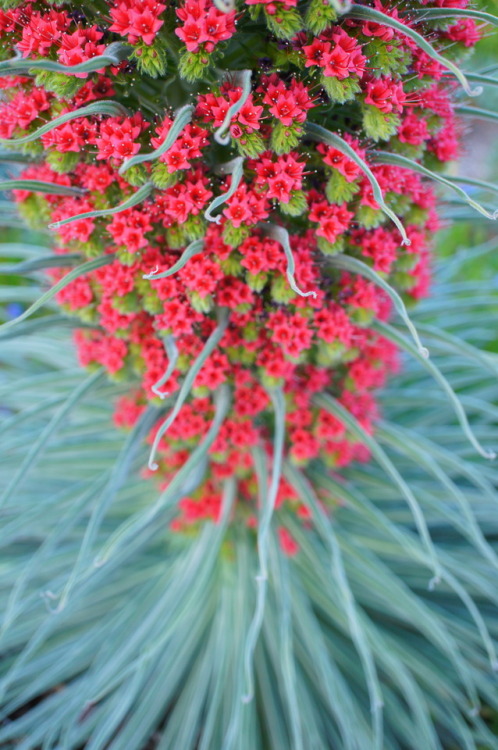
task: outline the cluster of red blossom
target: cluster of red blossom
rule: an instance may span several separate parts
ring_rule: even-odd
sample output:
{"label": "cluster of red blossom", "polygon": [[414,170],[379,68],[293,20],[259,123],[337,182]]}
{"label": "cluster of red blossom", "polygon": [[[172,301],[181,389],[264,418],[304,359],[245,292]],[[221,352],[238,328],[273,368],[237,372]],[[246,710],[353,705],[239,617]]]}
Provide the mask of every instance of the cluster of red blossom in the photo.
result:
{"label": "cluster of red blossom", "polygon": [[[217,310],[227,308],[230,319],[216,350],[206,359],[178,416],[159,443],[158,458],[161,479],[167,484],[208,430],[214,416],[214,394],[224,383],[232,388],[232,406],[210,450],[207,475],[195,491],[180,500],[175,529],[188,529],[203,519],[219,517],[224,479],[237,478],[237,515],[250,526],[256,524],[256,491],[252,451],[256,445],[265,447],[271,459],[273,417],[269,389],[281,386],[286,400],[286,456],[302,468],[315,459],[325,462],[332,470],[369,457],[366,450],[335,417],[314,403],[315,394],[328,390],[371,432],[377,414],[373,393],[396,367],[396,349],[367,326],[373,317],[388,319],[391,305],[384,292],[361,276],[334,270],[334,254],[341,253],[361,259],[412,300],[426,293],[428,282],[428,239],[437,227],[434,193],[413,171],[380,164],[369,164],[386,200],[401,217],[411,244],[402,247],[400,233],[377,204],[370,181],[359,164],[339,149],[307,138],[304,126],[311,111],[327,112],[335,101],[329,83],[355,79],[360,106],[397,119],[383,146],[419,159],[446,160],[454,158],[458,145],[449,85],[441,67],[406,36],[390,27],[346,18],[316,35],[301,30],[284,49],[269,43],[285,72],[275,73],[267,59],[253,75],[251,91],[226,125],[227,114],[245,94],[234,75],[196,96],[193,117],[163,154],[134,173],[126,171],[126,160],[138,153],[159,148],[175,125],[171,111],[152,124],[138,111],[125,116],[92,116],[73,119],[43,135],[44,161],[24,169],[23,177],[79,188],[83,194],[66,197],[15,191],[22,214],[55,222],[122,203],[146,180],[155,187],[143,203],[110,216],[81,218],[58,228],[59,253],[108,254],[110,262],[68,284],[56,297],[63,307],[92,325],[75,334],[80,360],[83,366],[100,365],[133,389],[116,406],[117,425],[131,428],[151,400],[160,405],[159,391],[175,399],[185,375],[217,326]],[[79,15],[27,1],[14,9],[0,12],[0,35],[4,44],[17,46],[24,56],[53,56],[68,66],[103,53],[103,29]],[[27,134],[54,117],[123,90],[127,65],[87,74],[76,92],[67,97],[34,85],[31,76],[3,78],[5,100],[0,109],[0,137],[9,138]],[[208,52],[235,33],[235,12],[224,12],[208,0],[188,0],[173,10],[180,22],[174,31],[190,53]],[[131,44],[153,44],[171,8],[154,0],[121,0],[109,4],[110,23],[105,32],[122,35]],[[350,133],[343,136],[358,157],[368,161],[369,138],[376,137],[353,110],[348,111]],[[439,41],[471,45],[478,34],[472,21],[460,21],[438,30]],[[315,295],[301,296],[288,284],[288,254],[270,225],[289,229],[297,288]],[[307,521],[308,512],[289,483],[282,479],[277,499]],[[204,237],[204,247],[172,276],[152,278],[176,264],[189,243]],[[218,168],[236,152],[244,158],[241,180]],[[390,71],[378,71],[365,48],[377,43],[376,62],[386,50],[392,57]],[[165,341],[173,341],[180,354],[167,382],[162,382],[169,363]],[[263,2],[269,15],[297,6],[297,0]],[[289,554],[297,551],[292,537],[281,528],[280,541]],[[214,136],[218,128],[227,127],[231,144],[222,147]],[[210,202],[226,193],[214,224]],[[149,438],[153,442],[160,420]]]}

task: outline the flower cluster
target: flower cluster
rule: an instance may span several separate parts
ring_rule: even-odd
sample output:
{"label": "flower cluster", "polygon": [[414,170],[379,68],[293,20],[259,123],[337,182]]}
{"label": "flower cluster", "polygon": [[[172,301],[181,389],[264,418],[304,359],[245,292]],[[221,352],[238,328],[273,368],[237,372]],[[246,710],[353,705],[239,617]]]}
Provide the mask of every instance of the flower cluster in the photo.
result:
{"label": "flower cluster", "polygon": [[[74,336],[82,366],[103,366],[111,376],[131,386],[116,407],[115,424],[131,429],[150,404],[163,408],[149,437],[164,486],[206,439],[217,414],[220,391],[231,393],[230,406],[210,444],[205,472],[179,499],[174,531],[188,531],[206,519],[219,519],[225,480],[235,478],[238,498],[231,515],[253,528],[258,521],[254,449],[265,451],[270,468],[274,457],[274,393],[279,389],[285,401],[285,459],[304,471],[315,460],[335,471],[355,460],[369,460],[368,452],[356,434],[316,398],[324,392],[334,396],[368,434],[374,430],[378,411],[374,393],[397,368],[396,347],[368,326],[374,318],[387,321],[392,312],[390,299],[381,286],[386,281],[410,302],[427,293],[429,281],[429,238],[438,226],[435,194],[416,170],[370,159],[372,143],[434,167],[456,155],[459,127],[452,106],[453,87],[438,62],[419,48],[410,36],[389,26],[389,17],[405,22],[393,7],[374,6],[385,14],[386,24],[347,18],[337,21],[330,6],[312,0],[304,19],[296,2],[248,2],[239,19],[231,8],[201,0],[169,5],[150,0],[109,2],[109,25],[37,2],[0,12],[0,37],[5,48],[16,46],[25,57],[45,56],[70,66],[103,54],[106,42],[122,36],[133,48],[131,61],[71,77],[73,88],[49,77],[13,76],[4,81],[0,136],[23,137],[62,113],[71,116],[25,149],[43,160],[28,167],[21,176],[75,189],[72,195],[40,195],[27,189],[14,192],[21,213],[31,221],[62,222],[56,229],[62,268],[50,272],[54,282],[65,277],[64,253],[103,257],[100,266],[69,283],[56,295],[60,306],[86,323]],[[478,33],[472,21],[449,21],[432,30],[434,44],[472,46]],[[308,525],[311,516],[288,481],[281,479],[276,502],[277,514],[291,510]],[[252,74],[249,87],[229,41],[246,18],[255,45],[241,53]],[[135,75],[155,59],[157,77],[164,49],[179,57],[178,66],[165,52],[170,75],[180,74],[188,83]],[[76,116],[75,110],[87,103],[107,100],[112,93],[129,111]],[[192,86],[224,49],[230,62],[224,76]],[[197,370],[192,384],[167,432],[161,428],[193,366]],[[292,536],[281,522],[278,538],[289,555],[298,551]],[[170,86],[176,107],[191,119],[177,128],[177,114],[164,97]],[[331,131],[331,138],[318,136],[313,122]],[[129,199],[147,183],[142,202]],[[386,204],[401,219],[396,223],[384,212]],[[215,337],[217,345],[206,354],[206,344]]]}

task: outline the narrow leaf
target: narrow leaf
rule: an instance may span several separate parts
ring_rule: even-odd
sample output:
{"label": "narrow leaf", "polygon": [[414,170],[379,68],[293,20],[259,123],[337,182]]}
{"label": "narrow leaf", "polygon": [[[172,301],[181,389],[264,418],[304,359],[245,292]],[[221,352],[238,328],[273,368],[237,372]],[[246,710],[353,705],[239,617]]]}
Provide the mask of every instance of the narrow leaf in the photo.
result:
{"label": "narrow leaf", "polygon": [[490,460],[494,459],[496,455],[494,451],[489,451],[483,448],[475,436],[470,426],[464,409],[458,397],[440,370],[430,360],[424,359],[414,347],[389,324],[380,321],[376,321],[372,325],[373,328],[401,348],[412,354],[425,368],[434,378],[438,382],[449,398],[464,433],[477,452],[483,457]]}
{"label": "narrow leaf", "polygon": [[183,129],[191,121],[195,107],[192,105],[185,105],[178,111],[163,143],[158,148],[151,152],[146,154],[138,154],[124,161],[119,170],[119,174],[123,175],[130,167],[146,162],[155,160],[168,151],[175,142]]}
{"label": "narrow leaf", "polygon": [[114,42],[107,47],[103,54],[92,58],[84,62],[69,66],[51,60],[41,59],[24,59],[17,57],[5,61],[0,63],[0,76],[23,75],[39,71],[48,71],[70,75],[74,75],[80,73],[89,73],[98,71],[105,67],[118,64],[127,58],[133,49],[119,42]]}
{"label": "narrow leaf", "polygon": [[259,522],[257,542],[258,546],[259,572],[256,579],[257,583],[257,596],[255,612],[248,633],[244,649],[244,663],[247,688],[242,700],[245,704],[254,698],[254,688],[253,667],[254,653],[259,636],[264,616],[268,573],[269,538],[271,524],[281,479],[285,437],[285,401],[283,392],[279,389],[272,389],[270,395],[274,409],[274,415],[273,463],[271,481],[269,490],[260,486],[260,493],[265,502],[261,502],[261,509]]}
{"label": "narrow leaf", "polygon": [[114,215],[126,210],[142,202],[151,194],[155,186],[151,183],[147,183],[141,187],[124,202],[114,207],[108,209],[94,210],[75,215],[48,225],[50,229],[57,229],[62,226],[87,218],[96,218],[106,216]]}
{"label": "narrow leaf", "polygon": [[498,122],[498,113],[480,108],[472,107],[462,105],[458,105],[453,108],[455,112],[460,115],[464,115],[476,118],[476,119],[489,120],[494,122]]}
{"label": "narrow leaf", "polygon": [[383,164],[387,164],[405,168],[422,175],[453,189],[459,195],[474,209],[489,219],[494,220],[498,217],[498,209],[493,213],[488,212],[484,207],[475,201],[461,188],[452,181],[447,179],[438,173],[432,171],[417,162],[402,155],[381,151],[375,151],[373,154],[373,160],[378,163]]}
{"label": "narrow leaf", "polygon": [[154,472],[158,467],[154,460],[161,439],[177,417],[182,406],[188,396],[196,378],[206,361],[221,340],[228,325],[229,316],[227,308],[221,308],[218,323],[216,327],[209,337],[201,352],[191,366],[186,376],[178,393],[175,403],[171,412],[159,429],[155,437],[151,450],[148,463],[149,469]]}
{"label": "narrow leaf", "polygon": [[238,157],[225,165],[223,165],[225,173],[230,173],[232,177],[230,186],[226,192],[218,196],[216,196],[205,211],[204,215],[207,220],[219,224],[221,221],[221,215],[214,217],[212,215],[212,211],[228,201],[237,190],[241,181],[243,174],[244,159],[242,157]]}
{"label": "narrow leaf", "polygon": [[64,267],[73,265],[83,260],[83,256],[74,253],[62,255],[51,255],[22,262],[17,264],[7,265],[0,265],[0,275],[23,274],[28,274],[43,269],[57,267]]}
{"label": "narrow leaf", "polygon": [[204,239],[200,239],[194,241],[188,245],[177,262],[167,270],[160,273],[155,270],[148,274],[143,275],[143,278],[149,280],[155,280],[171,276],[181,270],[191,258],[202,251],[204,246]]}
{"label": "narrow leaf", "polygon": [[70,196],[74,195],[79,196],[84,195],[87,191],[83,189],[47,182],[34,180],[14,179],[8,180],[0,181],[0,191],[13,190],[17,189],[49,194],[56,195]]}
{"label": "narrow leaf", "polygon": [[423,22],[428,19],[430,20],[462,18],[471,18],[483,21],[492,25],[498,26],[498,17],[488,13],[468,8],[462,8],[453,7],[449,8],[410,8],[408,13],[410,17],[419,16],[419,22]]}
{"label": "narrow leaf", "polygon": [[287,269],[286,273],[289,284],[292,290],[299,295],[303,297],[313,296],[316,299],[317,295],[316,291],[303,292],[297,285],[295,277],[295,262],[290,243],[290,239],[288,231],[283,227],[269,222],[258,224],[258,228],[267,236],[280,243],[284,251],[287,262]]}
{"label": "narrow leaf", "polygon": [[374,438],[365,430],[357,419],[336,399],[326,393],[315,396],[315,401],[318,406],[327,410],[345,424],[352,434],[368,447],[372,454],[402,493],[410,508],[420,536],[426,547],[434,573],[434,580],[440,580],[442,571],[438,556],[430,535],[425,517],[413,492],[396,467]]}
{"label": "narrow leaf", "polygon": [[464,74],[457,65],[452,62],[438,53],[430,43],[421,35],[412,28],[378,10],[365,6],[360,6],[355,4],[350,10],[349,15],[360,20],[371,21],[393,28],[409,37],[412,40],[430,57],[449,70],[459,80],[465,91],[470,96],[477,96],[482,93],[482,89],[472,89]]}
{"label": "narrow leaf", "polygon": [[226,137],[224,134],[229,127],[233,119],[245,104],[251,92],[251,70],[245,70],[231,73],[236,77],[233,85],[239,85],[239,79],[242,86],[242,91],[238,100],[231,104],[226,114],[222,124],[218,127],[214,134],[215,141],[221,145],[229,145],[231,137],[229,133]]}
{"label": "narrow leaf", "polygon": [[164,374],[151,388],[154,393],[162,399],[164,399],[168,392],[163,392],[159,390],[170,378],[176,366],[179,355],[179,351],[176,345],[174,337],[172,335],[168,335],[163,340],[168,359],[168,365]]}
{"label": "narrow leaf", "polygon": [[119,103],[111,100],[106,101],[98,101],[64,114],[43,125],[30,134],[20,138],[0,139],[0,143],[19,145],[31,142],[39,138],[43,135],[72,120],[81,117],[97,116],[101,115],[118,116],[125,116],[129,114],[127,109]]}
{"label": "narrow leaf", "polygon": [[370,280],[386,292],[393,303],[398,313],[403,320],[410,333],[419,352],[424,358],[428,358],[429,354],[428,349],[422,345],[416,328],[409,316],[403,301],[401,297],[392,286],[370,267],[364,263],[352,257],[344,255],[339,255],[330,259],[330,264],[334,267],[356,273]]}
{"label": "narrow leaf", "polygon": [[49,290],[43,294],[26,310],[18,317],[0,326],[0,332],[13,327],[30,316],[52,298],[61,290],[77,278],[94,270],[102,266],[109,264],[114,260],[115,256],[112,254],[108,255],[104,255],[81,265],[67,274]]}
{"label": "narrow leaf", "polygon": [[374,197],[380,208],[394,223],[398,229],[402,237],[402,245],[411,245],[403,225],[397,216],[385,203],[381,187],[367,163],[363,160],[347,142],[337,134],[330,131],[314,123],[306,123],[306,132],[314,140],[331,145],[353,161],[359,166],[369,181],[371,185]]}

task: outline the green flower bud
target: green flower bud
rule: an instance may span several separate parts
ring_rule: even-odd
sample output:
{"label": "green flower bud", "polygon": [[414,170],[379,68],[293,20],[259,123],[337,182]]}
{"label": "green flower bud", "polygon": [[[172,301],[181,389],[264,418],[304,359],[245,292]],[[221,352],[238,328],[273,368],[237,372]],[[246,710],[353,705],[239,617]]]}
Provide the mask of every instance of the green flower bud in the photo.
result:
{"label": "green flower bud", "polygon": [[319,367],[329,367],[336,366],[342,362],[346,347],[340,341],[332,342],[319,341],[316,348],[316,362]]}
{"label": "green flower bud", "polygon": [[413,270],[416,267],[420,260],[420,256],[418,254],[407,252],[406,251],[403,255],[399,255],[394,265],[395,271],[402,271],[404,272]]}
{"label": "green flower bud", "polygon": [[[151,177],[153,184],[160,189],[166,189],[176,184],[179,179],[179,172],[170,173],[166,164],[157,161],[152,168]],[[128,179],[128,170],[125,174],[125,178]]]}
{"label": "green flower bud", "polygon": [[372,310],[365,308],[356,307],[348,306],[348,312],[353,323],[361,327],[369,326],[372,322],[375,314]]}
{"label": "green flower bud", "polygon": [[363,49],[363,52],[371,62],[372,66],[375,70],[377,76],[398,76],[405,75],[411,62],[411,55],[398,47],[399,43],[395,40],[391,40],[387,43],[378,38],[371,38]]}
{"label": "green flower bud", "polygon": [[77,93],[86,83],[86,79],[77,77],[73,75],[67,75],[63,73],[59,73],[50,71],[41,71],[36,75],[35,82],[36,86],[44,89],[55,94],[58,98],[67,99],[73,98]]}
{"label": "green flower bud", "polygon": [[124,247],[120,247],[117,252],[117,257],[119,261],[125,265],[131,266],[136,262],[137,258],[137,254],[129,251]]}
{"label": "green flower bud", "polygon": [[347,180],[338,170],[334,169],[330,175],[326,185],[326,198],[332,203],[340,204],[350,202],[354,196],[359,190],[359,185],[354,182],[348,182]]}
{"label": "green flower bud", "polygon": [[271,148],[279,155],[288,153],[297,147],[304,130],[300,123],[294,123],[287,127],[278,121],[272,131],[271,138]]}
{"label": "green flower bud", "polygon": [[151,46],[141,42],[136,46],[130,58],[136,62],[138,71],[154,78],[164,75],[167,67],[167,52],[158,37]]}
{"label": "green flower bud", "polygon": [[239,246],[251,233],[251,228],[244,225],[236,228],[230,221],[227,221],[223,228],[223,241],[228,245],[235,248]]}
{"label": "green flower bud", "polygon": [[220,266],[224,273],[228,275],[237,276],[241,275],[245,269],[241,265],[241,258],[239,253],[231,253],[228,258],[224,259],[220,262]]}
{"label": "green flower bud", "polygon": [[178,69],[180,76],[189,82],[192,82],[203,77],[210,64],[210,55],[207,53],[202,51],[194,53],[183,50],[180,56]]}
{"label": "green flower bud", "polygon": [[325,90],[330,100],[337,103],[342,104],[348,101],[354,100],[357,94],[361,92],[361,89],[357,77],[353,76],[343,80],[340,80],[335,77],[330,77],[323,75],[321,77],[321,84]]}
{"label": "green flower bud", "polygon": [[247,284],[253,291],[258,292],[262,291],[268,279],[268,274],[264,272],[259,273],[254,275],[249,273],[247,274],[245,279]]}
{"label": "green flower bud", "polygon": [[112,306],[119,312],[124,314],[131,313],[137,313],[141,311],[142,304],[140,296],[135,292],[131,292],[122,296],[114,295],[112,301]]}
{"label": "green flower bud", "polygon": [[302,214],[306,211],[308,206],[305,193],[301,190],[295,190],[291,192],[291,197],[288,203],[279,202],[279,208],[282,214],[292,216],[298,216]]}
{"label": "green flower bud", "polygon": [[329,241],[322,237],[317,237],[317,245],[321,252],[325,255],[336,255],[343,252],[345,245],[345,240],[343,236],[340,236],[334,243],[330,243]]}
{"label": "green flower bud", "polygon": [[267,25],[271,32],[280,39],[291,39],[303,28],[303,21],[298,11],[294,8],[286,8],[276,2],[277,10],[274,14],[269,13],[264,7],[264,12]]}
{"label": "green flower bud", "polygon": [[400,125],[400,120],[399,116],[393,113],[383,113],[378,108],[371,105],[362,104],[363,118],[363,126],[367,135],[375,141],[388,140],[391,136],[395,135]]}
{"label": "green flower bud", "polygon": [[261,154],[266,148],[264,141],[260,135],[256,132],[249,134],[245,133],[235,140],[235,143],[241,156],[244,156],[250,158],[255,158]]}
{"label": "green flower bud", "polygon": [[136,187],[140,187],[148,181],[149,177],[146,167],[142,164],[138,164],[130,167],[131,168],[127,169],[124,175],[124,179],[132,186]]}
{"label": "green flower bud", "polygon": [[360,226],[366,229],[376,228],[386,222],[385,216],[381,210],[382,209],[375,209],[369,206],[361,205],[356,209],[355,218]]}
{"label": "green flower bud", "polygon": [[197,291],[192,291],[189,295],[189,299],[192,306],[197,312],[204,313],[208,313],[213,309],[214,305],[214,301],[211,295],[201,296]]}
{"label": "green flower bud", "polygon": [[328,0],[311,0],[305,18],[305,24],[307,29],[315,35],[319,35],[332,23],[337,20],[337,13]]}
{"label": "green flower bud", "polygon": [[403,271],[397,271],[392,274],[391,279],[394,286],[404,291],[408,291],[414,287],[417,283],[417,279],[408,273]]}
{"label": "green flower bud", "polygon": [[286,304],[296,297],[296,293],[292,290],[286,277],[280,275],[273,278],[271,286],[271,296],[274,301],[280,304]]}
{"label": "green flower bud", "polygon": [[46,161],[53,171],[62,174],[73,171],[80,160],[80,156],[78,152],[66,152],[62,153],[56,150],[53,150],[47,154]]}

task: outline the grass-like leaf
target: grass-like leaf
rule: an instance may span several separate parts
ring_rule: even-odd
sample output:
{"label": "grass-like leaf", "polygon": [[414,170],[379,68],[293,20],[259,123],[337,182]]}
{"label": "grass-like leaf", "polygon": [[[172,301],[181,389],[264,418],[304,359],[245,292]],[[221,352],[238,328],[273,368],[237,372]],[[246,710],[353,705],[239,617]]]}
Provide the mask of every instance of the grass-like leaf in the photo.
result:
{"label": "grass-like leaf", "polygon": [[186,105],[180,108],[176,114],[173,122],[163,143],[158,148],[151,152],[146,154],[137,154],[124,161],[119,170],[119,174],[124,174],[130,167],[150,161],[154,161],[167,152],[175,142],[183,129],[191,120],[193,115],[194,109],[193,105]]}
{"label": "grass-like leaf", "polygon": [[158,467],[154,459],[160,442],[162,438],[177,417],[182,406],[189,394],[196,378],[209,356],[212,354],[221,340],[227,328],[229,319],[229,312],[227,308],[221,308],[217,325],[207,340],[202,350],[194,362],[189,369],[184,379],[180,388],[171,412],[156,433],[150,454],[148,465],[150,470],[155,471]]}
{"label": "grass-like leaf", "polygon": [[[375,151],[373,155],[373,160],[378,163],[403,167],[440,183],[452,189],[459,195],[473,208],[488,219],[495,220],[498,218],[498,208],[492,212],[487,211],[482,205],[475,201],[461,188],[456,183],[459,178],[447,179],[444,176],[429,169],[415,161],[399,154],[393,154],[382,151]],[[498,188],[493,189],[498,190]]]}
{"label": "grass-like leaf", "polygon": [[146,198],[150,196],[154,189],[153,183],[147,183],[142,186],[125,201],[114,207],[107,209],[94,210],[75,215],[59,221],[49,224],[49,229],[57,229],[68,224],[87,218],[95,218],[117,214],[143,202]]}
{"label": "grass-like leaf", "polygon": [[41,181],[18,179],[0,181],[0,191],[18,189],[55,195],[72,196],[72,195],[79,196],[84,195],[87,191],[83,189]]}
{"label": "grass-like leaf", "polygon": [[69,75],[73,75],[81,73],[89,73],[98,71],[105,67],[117,65],[128,57],[131,51],[131,47],[119,42],[113,42],[107,47],[102,55],[96,56],[84,62],[69,66],[51,60],[43,59],[24,59],[17,57],[1,62],[0,63],[0,76],[25,75],[41,71],[49,71]]}
{"label": "grass-like leaf", "polygon": [[430,43],[421,35],[412,28],[378,10],[365,6],[354,5],[349,12],[349,15],[355,18],[366,21],[372,21],[388,27],[393,28],[403,33],[413,41],[429,56],[451,72],[462,85],[466,93],[470,96],[476,96],[483,92],[481,89],[472,89],[464,74],[457,65],[438,53]]}
{"label": "grass-like leaf", "polygon": [[211,215],[215,209],[227,202],[235,193],[239,186],[243,176],[243,169],[244,161],[243,157],[237,157],[227,164],[222,165],[224,174],[231,173],[231,183],[227,191],[213,199],[204,213],[205,218],[209,221],[217,223],[221,223],[221,214],[215,217]]}
{"label": "grass-like leaf", "polygon": [[402,223],[393,211],[385,203],[383,194],[380,185],[368,165],[343,138],[338,135],[327,130],[321,126],[314,123],[306,123],[306,133],[315,140],[334,147],[357,164],[371,184],[374,197],[382,211],[391,219],[398,229],[403,239],[402,244],[407,245],[411,244]]}
{"label": "grass-like leaf", "polygon": [[108,254],[89,261],[79,266],[68,273],[58,282],[46,292],[39,296],[33,304],[20,315],[12,320],[0,326],[0,333],[6,331],[10,328],[17,325],[42,307],[60,291],[77,278],[109,263],[113,262],[115,256],[112,254]]}
{"label": "grass-like leaf", "polygon": [[111,100],[106,101],[98,101],[71,111],[57,117],[34,131],[28,135],[18,138],[0,139],[0,143],[15,145],[22,145],[38,139],[43,135],[68,122],[79,117],[100,116],[104,115],[115,116],[125,116],[129,114],[127,109],[121,104]]}

